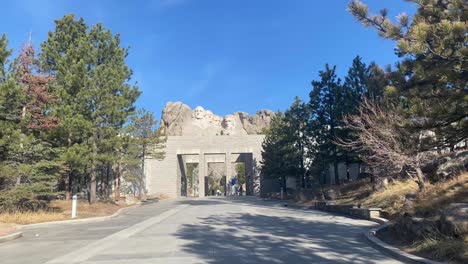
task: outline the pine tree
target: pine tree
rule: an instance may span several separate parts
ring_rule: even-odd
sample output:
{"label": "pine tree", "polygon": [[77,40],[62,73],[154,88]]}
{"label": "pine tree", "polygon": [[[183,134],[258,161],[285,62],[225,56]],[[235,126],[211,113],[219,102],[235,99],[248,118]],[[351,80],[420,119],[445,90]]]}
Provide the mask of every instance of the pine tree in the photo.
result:
{"label": "pine tree", "polygon": [[308,184],[308,171],[306,165],[307,154],[310,148],[309,143],[310,143],[307,124],[309,117],[309,107],[297,97],[290,108],[285,111],[285,114],[278,112],[272,122],[272,123],[265,133],[265,138],[262,147],[262,174],[264,178],[277,179],[284,191],[286,187],[286,181],[288,177],[294,177],[297,181],[297,187],[307,188]]}
{"label": "pine tree", "polygon": [[308,178],[305,158],[308,156],[309,143],[310,145],[308,126],[308,121],[310,118],[309,106],[297,97],[296,96],[293,104],[285,112],[284,119],[286,132],[289,137],[288,138],[291,142],[293,153],[289,153],[296,161],[295,167],[296,177],[298,181],[298,187],[306,188],[308,184]]}
{"label": "pine tree", "polygon": [[366,64],[362,62],[362,57],[357,56],[352,60],[352,65],[349,69],[343,85],[346,93],[347,99],[346,112],[350,113],[353,112],[357,112],[357,106],[361,101],[363,96],[369,96],[368,85],[370,74],[370,68]]}
{"label": "pine tree", "polygon": [[[0,128],[2,127],[0,148],[2,148],[2,156],[0,162],[0,183],[3,191],[0,197],[0,207],[4,210],[35,210],[46,204],[39,200],[43,197],[52,193],[57,183],[57,177],[62,167],[61,163],[57,160],[57,153],[46,140],[47,134],[58,126],[59,119],[50,115],[50,107],[53,102],[49,87],[50,77],[38,72],[35,64],[34,49],[31,43],[27,43],[21,50],[17,59],[9,72],[5,70],[6,58],[2,58],[2,73],[3,77],[0,83],[0,99],[2,103]],[[1,54],[8,56],[12,51],[5,52],[6,38],[2,37]]]}
{"label": "pine tree", "polygon": [[89,107],[90,119],[93,125],[90,140],[92,150],[91,167],[90,192],[90,203],[96,202],[96,190],[97,168],[99,160],[99,156],[105,153],[99,153],[99,145],[106,142],[100,137],[104,136],[108,140],[116,140],[120,129],[126,121],[128,117],[134,110],[134,103],[140,94],[137,87],[127,83],[131,78],[132,73],[126,64],[125,59],[128,53],[128,49],[120,48],[120,35],[113,36],[111,32],[103,27],[101,23],[91,27],[88,38],[92,47],[91,52],[92,56],[88,68],[92,69],[90,73],[90,83],[88,87],[88,93],[86,97]]}
{"label": "pine tree", "polygon": [[12,53],[12,49],[8,49],[8,41],[4,33],[0,39],[0,129],[0,191],[6,191],[16,184],[19,174],[13,157],[18,150],[20,142],[20,132],[19,119],[24,98],[21,87],[15,82],[14,72],[10,72],[11,66],[9,59]]}
{"label": "pine tree", "polygon": [[97,24],[89,29],[83,19],[75,20],[74,15],[68,15],[57,21],[55,31],[49,33],[49,37],[42,45],[41,64],[44,69],[54,74],[56,78],[56,90],[62,99],[63,106],[55,108],[55,113],[67,120],[60,132],[56,137],[56,144],[64,149],[63,156],[68,166],[67,185],[71,186],[72,173],[82,173],[89,184],[89,199],[92,204],[96,201],[97,180],[101,180],[101,190],[108,188],[109,184],[108,179],[109,173],[105,173],[116,160],[118,151],[116,147],[120,130],[130,114],[134,111],[134,103],[140,93],[137,87],[129,84],[132,73],[126,64],[125,59],[128,53],[128,49],[120,47],[120,35],[114,35],[101,24]]}
{"label": "pine tree", "polygon": [[61,153],[61,158],[65,163],[67,168],[65,172],[62,176],[66,199],[70,199],[70,195],[74,181],[79,182],[83,182],[84,176],[88,174],[90,151],[87,141],[90,135],[92,125],[88,118],[88,111],[84,95],[87,93],[86,87],[89,81],[87,65],[90,57],[89,47],[86,30],[89,28],[82,19],[76,20],[73,14],[65,16],[61,19],[55,21],[55,27],[54,31],[49,32],[47,40],[41,44],[42,53],[39,55],[41,70],[55,76],[55,79],[53,84],[57,100],[53,113],[62,120],[61,125],[51,136],[55,146],[59,148]]}
{"label": "pine tree", "polygon": [[265,132],[265,137],[262,146],[262,158],[261,165],[262,177],[272,179],[277,179],[284,190],[286,186],[286,178],[289,173],[289,163],[286,157],[288,156],[289,148],[286,138],[284,116],[281,112],[277,112],[271,123],[269,128]]}
{"label": "pine tree", "polygon": [[333,164],[334,172],[335,184],[339,184],[338,164],[340,161],[340,149],[333,142],[336,138],[340,136],[340,131],[343,127],[342,122],[343,116],[346,114],[349,103],[345,100],[350,97],[345,91],[340,79],[336,75],[336,66],[330,68],[327,63],[324,71],[320,71],[320,81],[312,81],[313,90],[310,93],[310,99],[309,106],[311,110],[311,120],[310,122],[312,134],[312,140],[314,140],[314,148],[313,155],[323,162]]}
{"label": "pine tree", "polygon": [[370,15],[367,6],[359,1],[352,1],[349,5],[349,10],[355,18],[365,26],[377,29],[380,36],[384,38],[396,41],[396,54],[403,59],[397,66],[398,77],[396,82],[388,86],[385,90],[393,92],[397,98],[401,98],[408,116],[413,122],[409,123],[408,129],[421,130],[430,130],[436,134],[432,141],[425,144],[427,149],[450,147],[468,137],[468,99],[467,80],[468,63],[467,30],[468,6],[466,1],[460,0],[426,0],[422,1],[410,0],[419,8],[412,19],[405,13],[398,15],[398,21],[394,24],[387,16],[387,9],[382,9],[379,15]]}

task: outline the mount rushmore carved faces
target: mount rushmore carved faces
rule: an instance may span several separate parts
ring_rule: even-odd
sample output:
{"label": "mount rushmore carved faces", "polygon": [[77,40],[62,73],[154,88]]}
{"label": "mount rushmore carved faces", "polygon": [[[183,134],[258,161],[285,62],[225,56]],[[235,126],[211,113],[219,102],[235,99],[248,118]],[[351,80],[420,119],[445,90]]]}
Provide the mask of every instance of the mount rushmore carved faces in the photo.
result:
{"label": "mount rushmore carved faces", "polygon": [[199,106],[197,106],[194,111],[194,117],[197,119],[202,119],[206,116],[205,111],[205,109],[203,107]]}
{"label": "mount rushmore carved faces", "polygon": [[223,120],[222,122],[223,132],[224,135],[233,135],[236,127],[236,124],[235,119],[233,115],[226,115]]}
{"label": "mount rushmore carved faces", "polygon": [[217,115],[210,111],[198,106],[193,110],[188,106],[180,102],[168,102],[163,112],[161,125],[168,136],[204,136],[227,135],[237,135],[260,134],[264,129],[270,125],[274,113],[269,110],[262,110],[251,116],[243,112],[238,112],[222,117]]}

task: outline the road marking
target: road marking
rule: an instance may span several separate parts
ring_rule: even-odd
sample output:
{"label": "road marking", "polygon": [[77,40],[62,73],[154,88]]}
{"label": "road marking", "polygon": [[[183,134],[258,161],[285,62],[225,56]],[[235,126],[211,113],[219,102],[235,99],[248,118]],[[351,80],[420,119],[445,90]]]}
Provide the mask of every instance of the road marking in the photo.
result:
{"label": "road marking", "polygon": [[146,220],[138,223],[132,226],[94,242],[84,247],[72,252],[46,262],[46,264],[71,263],[78,263],[83,262],[96,255],[103,252],[106,249],[121,242],[123,240],[131,236],[144,230],[153,225],[158,223],[175,214],[181,210],[187,207],[189,205],[180,205],[175,208],[169,210],[161,214]]}

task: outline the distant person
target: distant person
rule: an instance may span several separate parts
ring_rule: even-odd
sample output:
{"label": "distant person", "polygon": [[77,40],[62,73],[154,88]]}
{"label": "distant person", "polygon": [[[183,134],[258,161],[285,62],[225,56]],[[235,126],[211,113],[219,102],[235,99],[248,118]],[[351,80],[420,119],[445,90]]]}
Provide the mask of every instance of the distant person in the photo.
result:
{"label": "distant person", "polygon": [[242,185],[240,185],[239,190],[239,196],[242,196],[243,194],[243,189]]}
{"label": "distant person", "polygon": [[237,178],[233,177],[231,181],[231,186],[232,190],[231,191],[232,195],[236,195],[237,189]]}

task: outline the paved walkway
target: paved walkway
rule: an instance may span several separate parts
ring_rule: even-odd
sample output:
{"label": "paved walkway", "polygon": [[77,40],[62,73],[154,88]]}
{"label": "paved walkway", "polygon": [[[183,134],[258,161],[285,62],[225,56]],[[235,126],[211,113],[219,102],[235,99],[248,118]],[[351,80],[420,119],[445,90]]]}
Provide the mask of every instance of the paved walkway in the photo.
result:
{"label": "paved walkway", "polygon": [[20,263],[85,263],[89,264],[158,263],[298,263],[399,263],[399,262],[369,246],[361,233],[376,224],[371,222],[346,218],[317,211],[307,211],[284,208],[277,202],[263,202],[249,196],[235,199],[216,198],[208,199],[187,199],[172,201],[163,201],[134,208],[113,219],[104,222],[58,225],[25,229],[23,238],[0,245],[0,260],[1,264]]}

